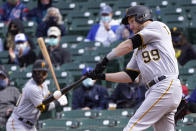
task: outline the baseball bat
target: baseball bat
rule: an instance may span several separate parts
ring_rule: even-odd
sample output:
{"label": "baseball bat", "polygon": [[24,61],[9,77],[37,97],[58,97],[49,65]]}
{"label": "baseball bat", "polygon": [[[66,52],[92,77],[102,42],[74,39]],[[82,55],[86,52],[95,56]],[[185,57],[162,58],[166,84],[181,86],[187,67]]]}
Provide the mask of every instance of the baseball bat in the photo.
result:
{"label": "baseball bat", "polygon": [[39,37],[37,40],[40,47],[42,53],[44,57],[44,58],[48,64],[49,65],[49,69],[52,75],[54,81],[58,91],[59,89],[60,91],[60,87],[55,74],[51,61],[50,57],[47,50],[45,43],[42,37]]}
{"label": "baseball bat", "polygon": [[[60,90],[63,96],[64,93],[65,94],[72,89],[78,85],[84,80],[88,77],[87,76],[83,76],[78,80],[76,81],[72,84],[68,86],[63,88]],[[55,100],[54,96],[53,95],[52,93],[51,95],[50,95],[45,99],[42,101],[42,104],[46,105]]]}

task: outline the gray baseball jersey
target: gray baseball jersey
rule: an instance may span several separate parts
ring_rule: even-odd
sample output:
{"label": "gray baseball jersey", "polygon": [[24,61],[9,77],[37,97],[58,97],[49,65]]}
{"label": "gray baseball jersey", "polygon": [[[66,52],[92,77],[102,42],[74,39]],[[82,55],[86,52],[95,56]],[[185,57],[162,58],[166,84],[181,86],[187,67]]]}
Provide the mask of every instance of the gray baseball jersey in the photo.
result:
{"label": "gray baseball jersey", "polygon": [[169,28],[163,23],[156,21],[154,21],[146,26],[145,28],[138,33],[142,36],[143,44],[143,48],[138,48],[134,50],[134,53],[132,58],[128,64],[127,63],[127,68],[135,70],[140,71],[142,77],[145,83],[153,79],[158,76],[165,75],[175,75],[177,76],[179,74],[177,60],[175,56],[175,52],[173,46],[171,38],[171,34]]}
{"label": "gray baseball jersey", "polygon": [[44,83],[43,82],[42,87],[38,86],[37,85],[33,79],[30,79],[25,85],[22,91],[22,95],[17,106],[14,110],[14,113],[19,116],[32,121],[32,122],[36,122],[39,117],[40,113],[40,110],[36,108],[38,105],[42,104],[43,99],[49,95],[49,91],[46,83]]}
{"label": "gray baseball jersey", "polygon": [[[18,103],[13,112],[11,116],[8,121],[6,126],[7,130],[13,130],[27,131],[32,130],[32,131],[36,130],[35,126],[34,125],[36,121],[37,121],[41,113],[39,109],[35,108],[39,105],[42,104],[43,99],[47,97],[49,94],[48,86],[47,85],[45,81],[42,85],[43,86],[38,86],[33,79],[29,79],[31,80],[28,80],[24,87],[22,91],[22,94],[18,101]],[[33,125],[34,126],[29,126],[25,121],[30,121]],[[24,120],[24,121],[21,121],[18,119],[21,118]],[[52,104],[54,105],[54,103]],[[52,106],[54,107],[56,106]]]}
{"label": "gray baseball jersey", "polygon": [[[174,115],[179,104],[182,96],[182,91],[181,84],[178,78],[179,71],[178,70],[178,64],[175,56],[175,52],[173,46],[171,38],[171,34],[169,29],[163,22],[154,21],[150,23],[139,32],[137,33],[142,37],[143,46],[134,50],[134,54],[130,61],[127,65],[127,69],[136,71],[140,72],[143,82],[147,83],[153,80],[155,81],[153,85],[148,89],[145,95],[145,99],[134,115],[130,120],[126,126],[123,131],[139,131],[144,130],[148,128],[153,125],[155,131],[175,131]],[[162,75],[166,79],[159,80]]]}

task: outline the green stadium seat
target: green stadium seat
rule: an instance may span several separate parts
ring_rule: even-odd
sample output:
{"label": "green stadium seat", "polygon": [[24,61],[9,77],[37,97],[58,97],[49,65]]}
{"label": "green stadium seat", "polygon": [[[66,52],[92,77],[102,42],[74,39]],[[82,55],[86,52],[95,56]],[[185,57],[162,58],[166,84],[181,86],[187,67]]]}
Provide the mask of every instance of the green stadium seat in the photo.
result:
{"label": "green stadium seat", "polygon": [[104,119],[81,119],[80,122],[80,128],[94,128],[98,127],[96,128],[103,127],[117,127],[118,125],[118,124],[117,120],[113,119],[104,118],[106,119],[102,118]]}
{"label": "green stadium seat", "polygon": [[22,0],[22,2],[26,5],[29,10],[33,9],[33,8],[37,7],[37,0]]}
{"label": "green stadium seat", "polygon": [[80,119],[89,118],[94,119],[100,116],[100,113],[98,111],[94,110],[85,111],[81,110],[74,110],[70,111],[65,111],[60,113],[61,119],[65,119],[69,118],[76,119]]}
{"label": "green stadium seat", "polygon": [[189,90],[192,91],[196,88],[196,84],[195,83],[196,79],[196,75],[192,75],[194,76],[189,77],[186,84]]}
{"label": "green stadium seat", "polygon": [[72,120],[58,119],[53,120],[55,119],[46,119],[48,120],[44,120],[42,123],[41,127],[44,128],[50,128],[61,129],[65,129],[78,128],[80,126],[80,122],[77,120]]}
{"label": "green stadium seat", "polygon": [[177,126],[176,131],[195,131],[196,127],[196,126],[190,125],[188,126],[184,126],[178,127]]}
{"label": "green stadium seat", "polygon": [[[192,44],[196,44],[196,38],[195,40],[196,36],[196,28],[195,27],[193,28],[187,28],[188,36],[188,38]],[[193,17],[195,17],[194,15]]]}
{"label": "green stadium seat", "polygon": [[84,36],[74,35],[67,35],[62,37],[62,41],[60,42],[65,43],[69,43],[67,44],[73,43],[77,43],[81,42],[84,38]]}
{"label": "green stadium seat", "polygon": [[7,51],[1,51],[0,56],[0,60],[2,64],[7,64],[9,59],[9,52]]}
{"label": "green stadium seat", "polygon": [[8,27],[5,23],[1,22],[0,23],[0,38],[5,38],[6,37],[7,27]]}
{"label": "green stadium seat", "polygon": [[36,27],[37,27],[37,23],[32,21],[24,21],[23,23],[25,31],[27,34],[28,35],[32,37],[35,37]]}
{"label": "green stadium seat", "polygon": [[187,62],[184,66],[184,68],[195,68],[196,70],[196,60],[191,60]]}
{"label": "green stadium seat", "polygon": [[135,111],[136,110],[130,109],[118,109],[114,110],[101,110],[100,113],[100,117],[105,118],[112,118],[116,119],[121,118],[126,118],[130,119],[131,115],[132,117],[133,115]]}

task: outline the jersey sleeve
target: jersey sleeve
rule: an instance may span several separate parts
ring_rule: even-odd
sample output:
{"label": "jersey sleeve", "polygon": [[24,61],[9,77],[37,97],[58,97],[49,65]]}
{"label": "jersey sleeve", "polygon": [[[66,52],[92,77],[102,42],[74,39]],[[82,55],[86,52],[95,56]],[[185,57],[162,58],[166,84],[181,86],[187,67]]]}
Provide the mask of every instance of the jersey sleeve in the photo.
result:
{"label": "jersey sleeve", "polygon": [[32,102],[35,107],[36,107],[41,104],[42,104],[43,99],[44,99],[40,91],[36,89],[31,89],[33,88],[30,89],[28,95],[29,93],[29,98],[31,102]]}
{"label": "jersey sleeve", "polygon": [[161,37],[160,32],[161,31],[155,28],[157,27],[153,27],[149,26],[151,27],[147,27],[142,30],[139,32],[137,33],[141,36],[142,40],[142,45],[148,44],[157,41],[155,40],[159,40]]}
{"label": "jersey sleeve", "polygon": [[126,67],[126,70],[131,70],[135,71],[140,72],[139,69],[136,59],[136,57],[137,49],[135,50],[134,51],[133,55],[131,59],[128,63]]}

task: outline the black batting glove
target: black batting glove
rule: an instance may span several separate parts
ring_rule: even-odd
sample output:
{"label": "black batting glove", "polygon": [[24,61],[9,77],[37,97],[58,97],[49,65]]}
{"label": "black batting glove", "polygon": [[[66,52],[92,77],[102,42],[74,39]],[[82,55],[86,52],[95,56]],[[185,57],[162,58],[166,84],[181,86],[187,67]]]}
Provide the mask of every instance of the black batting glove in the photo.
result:
{"label": "black batting glove", "polygon": [[95,71],[91,71],[84,74],[84,75],[88,77],[89,78],[90,78],[94,80],[105,80],[105,74],[100,73],[98,74],[95,73]]}
{"label": "black batting glove", "polygon": [[103,60],[96,64],[96,66],[94,70],[95,73],[98,74],[103,73],[103,72],[105,69],[107,65],[107,64],[109,61],[106,56],[103,58]]}

